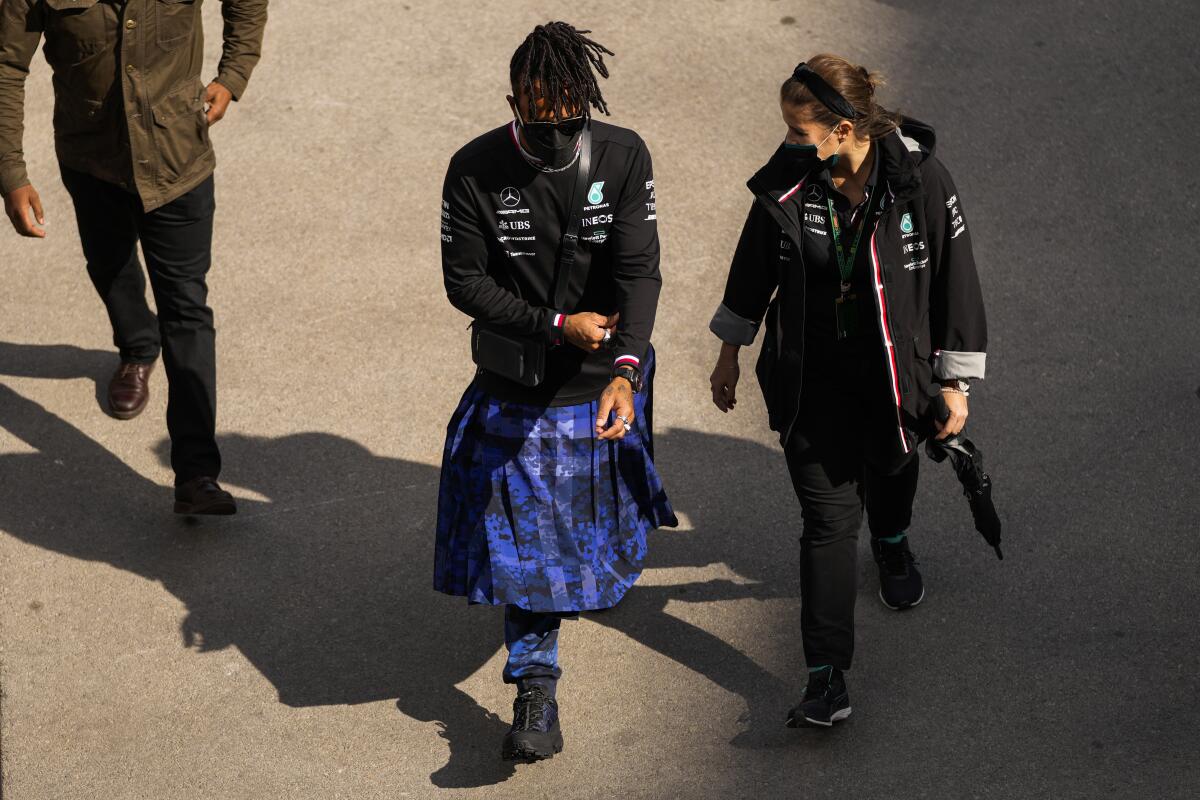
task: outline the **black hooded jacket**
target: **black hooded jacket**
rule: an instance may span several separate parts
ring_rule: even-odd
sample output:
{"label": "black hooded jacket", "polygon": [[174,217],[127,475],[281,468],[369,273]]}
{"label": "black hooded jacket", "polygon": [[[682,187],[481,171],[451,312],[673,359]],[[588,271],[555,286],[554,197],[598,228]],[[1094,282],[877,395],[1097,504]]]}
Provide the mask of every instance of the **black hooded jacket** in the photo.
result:
{"label": "black hooded jacket", "polygon": [[[874,324],[880,338],[896,416],[895,452],[909,453],[927,426],[928,409],[939,388],[936,380],[985,378],[986,322],[982,295],[961,203],[949,173],[933,155],[935,136],[932,127],[907,118],[898,130],[878,141],[884,205],[863,243],[869,247]],[[801,256],[804,186],[826,168],[823,162],[782,146],[747,183],[755,198],[734,255],[722,303],[709,327],[726,344],[752,344],[765,315],[767,331],[756,370],[768,410],[770,424],[786,445],[798,414],[804,362],[805,265]],[[792,245],[785,254],[779,245],[783,237]]]}

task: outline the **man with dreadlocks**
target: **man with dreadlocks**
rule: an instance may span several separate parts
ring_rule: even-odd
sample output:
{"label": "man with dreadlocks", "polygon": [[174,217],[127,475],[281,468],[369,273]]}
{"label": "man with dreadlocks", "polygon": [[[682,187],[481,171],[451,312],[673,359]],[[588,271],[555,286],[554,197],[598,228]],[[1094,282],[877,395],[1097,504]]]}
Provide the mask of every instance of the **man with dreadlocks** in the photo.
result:
{"label": "man with dreadlocks", "polygon": [[554,689],[558,678],[557,639],[561,619],[616,605],[640,575],[650,529],[677,524],[652,460],[651,401],[654,355],[650,340],[661,283],[651,158],[635,132],[591,120],[591,109],[609,113],[595,76],[608,77],[604,56],[613,53],[562,21],[537,26],[514,53],[510,67],[512,121],[468,143],[452,157],[444,184],[441,231],[444,280],[450,303],[474,319],[472,351],[478,370],[449,423],[442,470],[435,558],[435,589],[479,604],[504,605],[508,659],[502,678],[517,688],[513,723],[501,749],[505,759],[547,759],[563,748]]}

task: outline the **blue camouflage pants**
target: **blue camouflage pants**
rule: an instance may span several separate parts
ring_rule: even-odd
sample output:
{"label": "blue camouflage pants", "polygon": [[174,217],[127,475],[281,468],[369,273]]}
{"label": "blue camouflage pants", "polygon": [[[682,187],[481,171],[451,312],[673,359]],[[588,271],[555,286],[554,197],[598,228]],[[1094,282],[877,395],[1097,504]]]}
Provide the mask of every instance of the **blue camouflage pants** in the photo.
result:
{"label": "blue camouflage pants", "polygon": [[577,618],[575,613],[542,613],[529,611],[510,604],[505,606],[505,643],[509,654],[502,677],[505,683],[517,684],[519,692],[534,684],[542,685],[550,696],[554,696],[556,683],[562,672],[558,662],[558,633],[562,618]]}

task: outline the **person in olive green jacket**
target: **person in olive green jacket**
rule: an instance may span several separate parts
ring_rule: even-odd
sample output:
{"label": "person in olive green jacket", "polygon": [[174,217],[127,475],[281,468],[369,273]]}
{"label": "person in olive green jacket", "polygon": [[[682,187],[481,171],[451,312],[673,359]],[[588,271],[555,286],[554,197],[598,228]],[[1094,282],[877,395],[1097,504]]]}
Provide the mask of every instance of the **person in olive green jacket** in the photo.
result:
{"label": "person in olive green jacket", "polygon": [[[213,174],[215,161],[208,130],[243,93],[260,54],[268,0],[221,0],[225,42],[215,81],[201,82],[203,35],[199,0],[0,0],[0,190],[8,216],[19,235],[44,238],[45,217],[39,195],[30,183],[23,154],[24,88],[30,64],[43,35],[45,56],[53,71],[55,144],[63,182],[72,198],[89,274],[107,309],[121,362],[108,390],[109,410],[120,420],[138,415],[148,402],[148,377],[161,350],[168,381],[167,421],[175,481],[175,512],[187,514],[232,514],[237,510],[233,498],[219,486],[220,457],[215,438],[215,348],[212,310],[207,305],[206,275],[210,265],[214,206]],[[140,241],[158,311],[157,319],[146,304],[144,275],[136,251]]]}

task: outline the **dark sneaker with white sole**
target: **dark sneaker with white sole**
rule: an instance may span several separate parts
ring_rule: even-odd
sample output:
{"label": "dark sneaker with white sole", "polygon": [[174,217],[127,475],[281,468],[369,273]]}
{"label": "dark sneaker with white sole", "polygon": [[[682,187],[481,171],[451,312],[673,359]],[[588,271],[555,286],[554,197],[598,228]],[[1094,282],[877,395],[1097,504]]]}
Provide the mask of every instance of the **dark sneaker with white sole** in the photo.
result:
{"label": "dark sneaker with white sole", "polygon": [[197,477],[176,487],[174,510],[175,514],[190,515],[232,515],[236,513],[236,503],[231,494],[223,489],[212,477]]}
{"label": "dark sneaker with white sole", "polygon": [[875,561],[878,567],[880,586],[879,596],[884,605],[893,610],[903,610],[917,605],[923,600],[924,594],[923,580],[915,565],[915,558],[908,546],[907,535],[894,543],[881,539],[871,539],[871,546]]}
{"label": "dark sneaker with white sole", "polygon": [[535,684],[519,694],[514,702],[514,721],[503,742],[502,758],[506,760],[535,761],[551,758],[563,750],[563,739],[560,727],[557,702],[547,694],[543,687]]}
{"label": "dark sneaker with white sole", "polygon": [[801,703],[789,712],[787,727],[793,728],[810,726],[823,727],[832,727],[834,723],[848,718],[852,714],[846,685],[842,671],[830,667],[810,673],[807,687]]}

